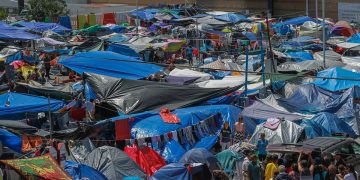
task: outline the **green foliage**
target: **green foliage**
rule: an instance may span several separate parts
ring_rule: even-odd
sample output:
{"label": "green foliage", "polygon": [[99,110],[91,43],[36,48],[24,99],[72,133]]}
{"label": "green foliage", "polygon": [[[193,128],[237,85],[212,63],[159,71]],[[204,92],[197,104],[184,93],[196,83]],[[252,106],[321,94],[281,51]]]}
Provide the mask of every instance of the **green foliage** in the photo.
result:
{"label": "green foliage", "polygon": [[3,20],[7,18],[8,16],[8,15],[5,9],[4,8],[0,8],[0,20]]}
{"label": "green foliage", "polygon": [[64,15],[67,15],[69,12],[65,0],[29,0],[27,5],[25,9],[29,11],[29,15],[33,18],[32,19],[39,21],[43,21],[46,17],[56,17]]}

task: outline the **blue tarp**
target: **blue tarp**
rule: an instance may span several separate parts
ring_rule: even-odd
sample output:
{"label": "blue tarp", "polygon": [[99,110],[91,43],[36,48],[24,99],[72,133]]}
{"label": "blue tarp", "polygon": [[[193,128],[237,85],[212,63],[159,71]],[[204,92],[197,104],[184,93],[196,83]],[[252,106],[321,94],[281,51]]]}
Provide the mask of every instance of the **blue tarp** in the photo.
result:
{"label": "blue tarp", "polygon": [[79,180],[83,178],[86,178],[90,180],[107,180],[107,178],[101,173],[95,169],[89,166],[70,161],[66,161],[65,164],[64,170],[75,180]]}
{"label": "blue tarp", "polygon": [[285,107],[288,111],[301,113],[308,114],[316,114],[320,112],[325,112],[332,113],[336,114],[339,118],[350,118],[355,116],[355,109],[353,101],[354,99],[354,88],[349,89],[344,92],[332,92],[322,89],[318,87],[313,84],[303,85],[299,86],[297,90],[287,99],[279,99],[278,101],[281,106]]}
{"label": "blue tarp", "polygon": [[162,70],[162,68],[158,66],[151,64],[145,64],[141,61],[136,58],[123,55],[111,52],[105,51],[99,51],[95,52],[91,52],[79,53],[73,56],[63,60],[60,60],[59,63],[75,71],[80,74],[82,74],[85,72],[92,73],[114,77],[118,78],[133,79],[142,79]]}
{"label": "blue tarp", "polygon": [[186,152],[183,148],[178,142],[174,140],[170,140],[170,141],[166,143],[163,152],[162,150],[161,156],[164,158],[167,163],[173,163],[178,162],[185,153]]}
{"label": "blue tarp", "polygon": [[24,31],[26,30],[10,27],[12,28],[0,28],[0,39],[18,40],[34,40],[39,39],[42,37],[37,35]]}
{"label": "blue tarp", "polygon": [[208,136],[200,139],[200,141],[199,141],[195,144],[193,148],[204,148],[210,151],[213,147],[217,141],[218,140],[218,136],[214,135],[210,135],[212,136]]}
{"label": "blue tarp", "polygon": [[172,163],[163,167],[154,173],[152,177],[149,178],[152,180],[192,180],[192,176],[187,167],[182,163]]}
{"label": "blue tarp", "polygon": [[22,153],[22,141],[21,137],[19,137],[8,131],[4,129],[0,129],[0,140],[4,146],[5,146],[15,151],[15,152]]}
{"label": "blue tarp", "polygon": [[14,54],[7,57],[6,58],[5,63],[9,64],[13,62],[14,61],[18,60],[22,60],[23,59],[23,55],[22,51],[18,51],[18,52]]}
{"label": "blue tarp", "polygon": [[130,38],[122,34],[117,34],[105,40],[106,41],[114,43],[119,43],[128,41]]}
{"label": "blue tarp", "polygon": [[111,119],[116,120],[123,119],[132,117],[134,119],[134,123],[131,124],[131,130],[133,138],[138,137],[152,137],[165,134],[172,131],[190,126],[199,123],[199,122],[217,114],[220,113],[223,121],[228,121],[232,130],[235,122],[236,122],[241,111],[241,109],[234,106],[228,105],[214,105],[210,106],[201,106],[185,108],[177,109],[171,112],[181,119],[181,123],[177,124],[171,124],[165,123],[161,117],[158,112],[141,113],[136,115],[122,116],[113,118]]}
{"label": "blue tarp", "polygon": [[310,17],[306,16],[302,16],[300,17],[292,18],[287,20],[283,22],[284,24],[295,25],[301,25],[305,22],[309,21],[316,22],[316,20]]}
{"label": "blue tarp", "polygon": [[70,33],[71,31],[71,29],[65,27],[60,25],[60,24],[53,23],[35,22],[26,22],[22,21],[14,24],[14,26],[16,26],[23,27],[30,31],[38,33],[42,33],[46,31],[50,30],[54,32],[59,34],[63,34]]}
{"label": "blue tarp", "polygon": [[317,86],[330,91],[339,91],[347,89],[356,86],[360,89],[360,73],[353,72],[349,70],[344,69],[337,67],[329,69],[328,69],[318,72],[317,77],[337,78],[352,79],[357,79],[357,81],[351,80],[331,79],[325,79],[317,78],[314,83]]}
{"label": "blue tarp", "polygon": [[59,19],[59,23],[60,25],[69,29],[72,29],[71,22],[71,20],[69,16],[60,16]]}
{"label": "blue tarp", "polygon": [[146,21],[150,21],[154,19],[155,18],[155,14],[151,12],[141,11],[134,11],[129,14],[132,16],[133,16],[137,17],[142,20]]}
{"label": "blue tarp", "polygon": [[118,25],[113,25],[115,24],[108,26],[109,30],[113,32],[114,33],[124,33],[126,29],[126,27]]}
{"label": "blue tarp", "polygon": [[116,53],[127,56],[135,57],[139,57],[139,54],[133,49],[126,45],[122,44],[111,44],[111,46],[110,44],[106,50],[107,51],[115,52]]}
{"label": "blue tarp", "polygon": [[226,14],[215,16],[215,20],[216,19],[229,22],[233,23],[237,23],[241,21],[244,22],[244,21],[249,22],[252,20],[247,19],[247,17],[243,15],[239,14],[232,13],[228,13]]}
{"label": "blue tarp", "polygon": [[323,113],[319,113],[310,120],[304,120],[301,125],[305,127],[305,132],[308,138],[312,138],[320,136],[330,136],[334,133],[346,133],[350,136],[354,138],[356,137],[356,133],[352,128],[351,126],[347,124],[344,120],[340,119],[335,115],[330,113],[324,112]]}
{"label": "blue tarp", "polygon": [[[0,116],[2,117],[4,116],[8,117],[8,116],[22,113],[35,112],[48,112],[48,98],[43,97],[17,93],[13,92],[7,92],[9,93],[1,94],[0,97]],[[50,107],[51,111],[55,111],[63,107],[65,104],[61,101],[53,99],[50,99]]]}
{"label": "blue tarp", "polygon": [[299,62],[307,60],[314,60],[313,55],[311,53],[304,51],[300,51],[296,52],[290,52],[286,53],[287,55],[291,57],[294,61]]}
{"label": "blue tarp", "polygon": [[356,43],[360,43],[360,33],[359,33],[352,35],[347,41],[347,42]]}
{"label": "blue tarp", "polygon": [[254,33],[250,32],[242,32],[243,35],[247,37],[250,41],[257,41],[257,39]]}
{"label": "blue tarp", "polygon": [[289,25],[283,23],[279,23],[275,25],[274,24],[273,28],[277,34],[283,35],[287,35],[288,33],[293,34],[293,32]]}

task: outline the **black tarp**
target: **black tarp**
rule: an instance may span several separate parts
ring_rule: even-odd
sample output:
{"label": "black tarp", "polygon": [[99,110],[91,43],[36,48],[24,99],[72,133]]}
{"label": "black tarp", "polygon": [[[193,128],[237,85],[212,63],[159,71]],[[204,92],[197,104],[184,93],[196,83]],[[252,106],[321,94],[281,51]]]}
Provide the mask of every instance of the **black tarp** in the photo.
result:
{"label": "black tarp", "polygon": [[91,38],[89,39],[80,45],[74,48],[73,50],[77,52],[85,52],[94,51],[98,51],[102,49],[103,49],[103,40],[96,38]]}
{"label": "black tarp", "polygon": [[11,129],[17,131],[19,131],[23,133],[34,133],[38,131],[39,130],[35,127],[29,125],[23,122],[11,120],[0,120],[0,127],[3,127],[7,129]]}
{"label": "black tarp", "polygon": [[228,88],[204,88],[189,86],[182,86],[165,83],[137,80],[119,79],[111,77],[93,74],[84,73],[84,78],[89,84],[92,89],[96,94],[100,101],[108,104],[117,109],[117,111],[126,114],[136,113],[151,110],[158,110],[165,108],[172,110],[201,103],[202,102],[231,93],[240,88],[239,86]]}
{"label": "black tarp", "polygon": [[25,91],[20,88],[24,88],[26,89],[28,93],[43,96],[48,96],[48,94],[51,98],[60,99],[71,100],[73,97],[77,95],[77,93],[72,87],[72,83],[70,83],[63,85],[57,85],[55,86],[49,83],[46,83],[43,85],[35,81],[29,81],[29,83],[25,83],[19,82],[15,84],[19,85],[16,88],[17,92],[20,92]]}
{"label": "black tarp", "polygon": [[92,167],[100,172],[106,176],[110,180],[119,180],[129,176],[134,176],[139,177],[145,179],[146,175],[136,163],[125,153],[118,149],[114,147],[107,146],[103,146],[93,150],[90,154],[89,153],[85,159],[84,164]]}

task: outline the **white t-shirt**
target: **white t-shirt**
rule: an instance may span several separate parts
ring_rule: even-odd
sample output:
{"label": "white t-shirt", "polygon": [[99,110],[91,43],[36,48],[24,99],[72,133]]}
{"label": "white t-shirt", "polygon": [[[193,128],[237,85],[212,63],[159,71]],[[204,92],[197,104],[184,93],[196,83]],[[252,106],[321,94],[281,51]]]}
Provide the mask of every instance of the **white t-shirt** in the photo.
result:
{"label": "white t-shirt", "polygon": [[349,173],[344,176],[344,180],[356,180],[356,179],[353,173]]}

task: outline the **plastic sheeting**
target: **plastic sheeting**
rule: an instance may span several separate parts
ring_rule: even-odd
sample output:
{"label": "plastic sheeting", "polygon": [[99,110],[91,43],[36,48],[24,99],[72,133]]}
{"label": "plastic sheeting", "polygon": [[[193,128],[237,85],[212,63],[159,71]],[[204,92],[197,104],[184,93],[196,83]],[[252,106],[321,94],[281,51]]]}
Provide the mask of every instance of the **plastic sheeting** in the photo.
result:
{"label": "plastic sheeting", "polygon": [[[294,63],[286,63],[279,65],[277,70],[283,72],[290,72],[288,71],[299,72],[315,70],[322,70],[324,65],[324,62],[322,61],[315,60],[313,61],[305,61]],[[326,67],[342,67],[346,65],[340,61],[334,61],[326,59]]]}
{"label": "plastic sheeting", "polygon": [[139,57],[139,54],[134,50],[128,46],[127,46],[123,44],[111,44],[111,46],[110,44],[106,50],[107,51],[109,51],[121,54],[122,55],[133,57]]}
{"label": "plastic sheeting", "polygon": [[360,43],[360,33],[359,33],[352,35],[347,41],[347,42],[356,43]]}
{"label": "plastic sheeting", "polygon": [[304,129],[303,127],[292,122],[285,120],[286,121],[281,121],[281,122],[277,128],[278,129],[272,130],[266,127],[264,127],[264,124],[261,124],[256,127],[255,131],[250,140],[251,144],[256,144],[259,139],[261,133],[265,133],[266,137],[265,137],[269,142],[269,144],[280,144],[284,143],[291,144],[297,143],[297,142],[301,136]]}
{"label": "plastic sheeting", "polygon": [[163,108],[167,108],[171,110],[196,104],[234,92],[234,91],[240,87],[226,88],[216,88],[210,89],[185,86],[179,86],[166,83],[162,83],[149,81],[138,81],[134,80],[120,79],[98,75],[85,73],[84,76],[86,83],[87,81],[100,100],[116,108],[118,112],[125,114],[137,113],[144,111],[153,110],[158,111]]}
{"label": "plastic sheeting", "polygon": [[[48,98],[38,96],[34,96],[26,94],[22,94],[13,92],[7,92],[9,93],[1,94],[0,97],[0,116],[4,117],[9,117],[12,115],[31,112],[48,112],[49,108]],[[63,107],[64,103],[63,102],[58,100],[50,99],[50,109],[51,111],[55,111]]]}
{"label": "plastic sheeting", "polygon": [[204,148],[210,151],[216,143],[218,140],[218,136],[214,135],[211,135],[200,139],[194,146],[194,148]]}
{"label": "plastic sheeting", "polygon": [[[331,61],[341,61],[341,55],[331,50],[326,50],[325,52],[326,66],[328,63],[326,62]],[[320,52],[315,52],[313,55],[315,60],[322,61],[323,61],[323,51],[318,51]]]}
{"label": "plastic sheeting", "polygon": [[241,113],[241,115],[247,117],[256,119],[260,119],[265,120],[269,118],[273,118],[282,117],[290,121],[296,120],[300,120],[304,118],[303,116],[298,115],[276,109],[274,107],[270,106],[258,101],[255,101],[253,104],[245,108],[244,109]]}
{"label": "plastic sheeting", "polygon": [[71,87],[71,84],[69,84],[54,86],[49,83],[48,82],[43,85],[35,81],[30,80],[29,83],[21,83],[23,82],[16,83],[19,87],[23,87],[27,89],[28,91],[28,93],[38,95],[46,96],[50,96],[52,98],[59,99],[63,99],[70,100],[76,95],[76,91]]}
{"label": "plastic sheeting", "polygon": [[220,164],[222,167],[224,169],[228,171],[230,170],[231,172],[236,170],[236,163],[244,158],[241,154],[231,150],[228,149],[216,154],[216,157],[220,163]]}
{"label": "plastic sheeting", "polygon": [[203,148],[195,148],[186,152],[180,160],[179,162],[182,163],[201,163],[205,164],[209,167],[210,171],[216,170],[220,170],[221,169],[219,166],[219,162],[213,154],[207,150]]}
{"label": "plastic sheeting", "polygon": [[17,136],[10,132],[4,129],[0,129],[0,140],[2,143],[2,145],[7,147],[11,149],[16,152],[21,153],[22,153],[22,138]]}
{"label": "plastic sheeting", "polygon": [[196,77],[200,78],[195,82],[199,82],[207,80],[213,79],[213,76],[209,74],[196,71],[195,71],[188,69],[178,69],[176,68],[170,72],[169,75],[169,76],[182,77]]}
{"label": "plastic sheeting", "polygon": [[233,23],[237,23],[241,21],[245,21],[249,22],[250,21],[246,16],[239,14],[231,13],[227,13],[229,14],[218,15],[220,16],[215,16],[215,20],[216,19],[229,22]]}
{"label": "plastic sheeting", "polygon": [[289,56],[295,61],[299,62],[309,60],[314,60],[313,55],[311,53],[307,52],[303,51],[305,52],[300,52],[301,51],[297,52],[288,52],[287,55]]}
{"label": "plastic sheeting", "polygon": [[[332,78],[344,78],[342,79],[325,79],[317,78],[314,83],[317,86],[330,91],[339,91],[348,89],[354,86],[356,86],[360,88],[360,73],[352,72],[352,71],[340,68],[330,68],[332,69],[328,69],[318,72],[317,77]],[[353,80],[344,80],[346,79],[355,79]]]}
{"label": "plastic sheeting", "polygon": [[75,180],[79,180],[83,178],[86,178],[90,180],[107,180],[107,179],[103,174],[91,167],[86,165],[70,161],[66,161],[65,164],[64,170]]}
{"label": "plastic sheeting", "polygon": [[42,37],[34,34],[29,33],[22,29],[10,28],[0,28],[0,39],[17,40],[35,40],[40,38]]}
{"label": "plastic sheeting", "polygon": [[183,148],[178,142],[174,140],[169,140],[165,145],[164,149],[161,154],[161,155],[165,160],[168,163],[174,163],[178,162],[185,153],[186,152]]}
{"label": "plastic sheeting", "polygon": [[161,70],[162,68],[158,66],[150,64],[144,64],[136,58],[122,55],[116,53],[103,51],[97,52],[79,53],[73,56],[63,60],[60,60],[59,63],[75,71],[80,74],[83,74],[84,72],[93,73],[109,76],[120,78],[133,79],[140,79],[144,78]]}
{"label": "plastic sheeting", "polygon": [[181,163],[172,163],[163,167],[156,172],[150,179],[153,180],[192,180],[192,176],[185,164]]}
{"label": "plastic sheeting", "polygon": [[15,23],[15,26],[18,26],[23,27],[30,31],[38,33],[42,33],[46,31],[50,30],[59,34],[63,34],[71,32],[71,27],[70,29],[60,25],[60,24],[53,23],[35,22],[26,22],[23,21]]}
{"label": "plastic sheeting", "polygon": [[89,39],[81,44],[81,45],[75,47],[73,50],[77,52],[87,52],[98,51],[103,50],[103,41],[97,38],[91,38]]}
{"label": "plastic sheeting", "polygon": [[71,20],[69,16],[60,16],[59,19],[59,24],[63,26],[64,27],[69,28],[67,29],[72,29],[71,22]]}
{"label": "plastic sheeting", "polygon": [[340,118],[349,118],[355,116],[355,108],[353,103],[354,97],[354,89],[352,88],[342,93],[340,92],[331,92],[320,88],[312,84],[304,85],[299,86],[297,90],[288,98],[286,99],[283,98],[278,100],[279,104],[284,107],[291,112],[295,112],[307,114],[315,114],[319,112],[327,112],[336,114]]}
{"label": "plastic sheeting", "polygon": [[[147,116],[147,118],[145,114],[140,114],[137,116],[132,116],[135,122],[132,126],[132,136],[135,138],[141,138],[159,136],[178,129],[183,128],[197,124],[201,121],[216,115],[220,114],[223,121],[228,121],[232,130],[233,126],[237,120],[241,111],[240,109],[234,106],[228,105],[214,105],[210,106],[201,106],[177,109],[171,113],[174,114],[181,119],[181,124],[168,124],[164,122],[159,114],[157,113]],[[117,117],[113,120],[123,119],[125,117]]]}
{"label": "plastic sheeting", "polygon": [[304,120],[301,125],[305,127],[305,132],[308,138],[312,138],[320,136],[330,136],[334,133],[345,133],[354,138],[358,135],[357,134],[347,122],[343,120],[338,118],[336,115],[329,113],[323,112],[325,113],[319,113],[314,117],[310,120]]}
{"label": "plastic sheeting", "polygon": [[316,20],[310,17],[306,16],[300,16],[302,17],[298,17],[290,19],[289,19],[283,22],[284,24],[295,25],[301,25],[306,22],[309,21],[316,22]]}
{"label": "plastic sheeting", "polygon": [[117,180],[122,179],[129,176],[136,176],[145,179],[146,175],[141,169],[130,157],[120,150],[114,147],[106,146],[101,147],[97,148],[87,155],[84,164],[90,166],[105,175],[107,179],[112,180]]}

